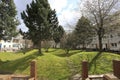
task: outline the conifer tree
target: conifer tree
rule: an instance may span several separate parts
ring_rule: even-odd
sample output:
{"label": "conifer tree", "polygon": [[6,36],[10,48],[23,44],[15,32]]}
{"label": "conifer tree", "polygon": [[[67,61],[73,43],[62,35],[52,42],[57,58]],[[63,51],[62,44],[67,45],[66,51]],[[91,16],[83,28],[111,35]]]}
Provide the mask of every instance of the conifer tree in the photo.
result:
{"label": "conifer tree", "polygon": [[60,24],[55,30],[53,34],[53,40],[54,40],[56,44],[55,43],[55,47],[56,49],[57,45],[61,40],[61,39],[63,36],[65,32],[62,26]]}
{"label": "conifer tree", "polygon": [[51,25],[49,19],[49,15],[51,11],[50,5],[49,4],[47,0],[34,0],[36,1],[31,1],[33,2],[29,5],[27,5],[27,8],[25,12],[24,10],[21,14],[22,19],[23,19],[26,26],[29,29],[27,33],[28,33],[29,37],[38,48],[39,49],[39,53],[43,53],[41,51],[41,41],[42,41],[46,40],[51,39],[52,35],[51,37]]}
{"label": "conifer tree", "polygon": [[17,13],[15,5],[13,1],[14,0],[1,0],[0,3],[0,39],[11,39],[11,37],[13,37],[17,35],[16,27],[19,23],[15,16],[17,15]]}
{"label": "conifer tree", "polygon": [[74,31],[74,33],[76,36],[76,40],[77,44],[84,46],[82,47],[85,48],[85,45],[90,43],[92,40],[93,34],[92,25],[91,25],[89,20],[83,16],[78,20],[76,27]]}
{"label": "conifer tree", "polygon": [[63,36],[64,32],[65,32],[62,26],[60,25],[59,24],[58,20],[55,9],[51,11],[49,15],[49,20],[51,25],[51,29],[52,37],[56,44],[55,45],[55,49],[57,45],[60,41]]}

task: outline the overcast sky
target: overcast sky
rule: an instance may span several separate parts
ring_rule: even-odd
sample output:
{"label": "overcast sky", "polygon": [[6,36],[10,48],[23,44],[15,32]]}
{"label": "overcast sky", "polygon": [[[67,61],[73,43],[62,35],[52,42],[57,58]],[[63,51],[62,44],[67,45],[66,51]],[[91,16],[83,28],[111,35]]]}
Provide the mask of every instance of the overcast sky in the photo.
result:
{"label": "overcast sky", "polygon": [[[51,8],[56,10],[59,22],[59,24],[63,26],[65,30],[67,30],[70,28],[65,24],[68,24],[75,23],[78,19],[80,15],[79,5],[80,1],[81,0],[48,0],[50,4]],[[24,31],[27,31],[28,30],[25,26],[21,18],[20,13],[24,10],[26,9],[26,4],[30,4],[32,0],[14,0],[15,4],[16,4],[16,8],[18,12],[18,15],[17,16],[21,23],[22,24],[17,27],[20,28]]]}

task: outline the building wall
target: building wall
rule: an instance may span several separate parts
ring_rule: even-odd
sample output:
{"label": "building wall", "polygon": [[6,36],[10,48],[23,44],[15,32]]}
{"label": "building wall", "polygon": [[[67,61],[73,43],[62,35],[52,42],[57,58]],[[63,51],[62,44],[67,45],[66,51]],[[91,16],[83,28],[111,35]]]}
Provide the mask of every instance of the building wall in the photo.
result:
{"label": "building wall", "polygon": [[10,51],[15,51],[19,50],[23,47],[21,43],[16,43],[14,42],[1,40],[0,43],[0,50],[3,51],[12,52]]}
{"label": "building wall", "polygon": [[[113,33],[109,34],[108,36],[108,34],[104,36],[102,41],[103,47],[103,49],[113,50],[118,51],[120,51],[120,34],[118,33]],[[90,45],[87,46],[87,48],[95,49],[99,48],[98,39],[97,37],[94,37],[93,40]]]}
{"label": "building wall", "polygon": [[10,40],[4,41],[5,40],[0,40],[0,51],[7,51],[8,52],[20,50],[22,47],[23,49],[23,41],[25,40],[23,40],[21,35],[17,35],[19,36],[15,37]]}

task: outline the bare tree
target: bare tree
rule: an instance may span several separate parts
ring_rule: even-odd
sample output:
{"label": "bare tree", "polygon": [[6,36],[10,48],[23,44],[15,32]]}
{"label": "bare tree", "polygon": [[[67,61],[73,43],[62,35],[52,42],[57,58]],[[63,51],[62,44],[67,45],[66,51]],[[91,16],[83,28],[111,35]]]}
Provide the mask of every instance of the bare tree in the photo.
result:
{"label": "bare tree", "polygon": [[117,10],[115,8],[116,6],[119,2],[119,0],[86,0],[84,3],[84,8],[83,8],[85,12],[86,10],[88,14],[87,15],[91,20],[95,26],[94,27],[95,30],[98,37],[99,43],[99,50],[102,51],[102,39],[106,31],[106,23],[105,25],[107,19],[108,20],[109,19],[109,15],[114,14]]}

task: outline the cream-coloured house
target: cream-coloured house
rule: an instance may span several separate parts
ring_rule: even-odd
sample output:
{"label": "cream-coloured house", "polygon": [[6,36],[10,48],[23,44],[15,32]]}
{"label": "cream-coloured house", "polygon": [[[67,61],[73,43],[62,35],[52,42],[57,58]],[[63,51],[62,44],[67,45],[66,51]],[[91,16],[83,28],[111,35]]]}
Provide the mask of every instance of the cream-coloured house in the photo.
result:
{"label": "cream-coloured house", "polygon": [[[120,51],[120,33],[119,32],[113,33],[111,31],[111,33],[104,36],[102,41],[103,47],[103,49],[109,50]],[[97,37],[94,37],[92,42],[86,47],[88,48],[95,49],[99,48],[98,39]]]}
{"label": "cream-coloured house", "polygon": [[[109,16],[109,19],[105,21],[107,22],[104,22],[104,26],[108,27],[109,25],[109,28],[107,28],[109,33],[105,34],[102,41],[103,47],[102,45],[103,49],[113,50],[118,51],[120,51],[120,11],[119,11],[117,12],[113,15]],[[99,37],[94,37],[92,42],[90,43],[92,44],[87,45],[87,49],[88,48],[96,49],[99,48],[98,41],[99,43],[98,38]],[[114,26],[114,29],[112,29],[112,26]]]}

